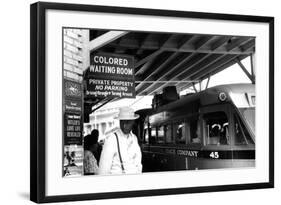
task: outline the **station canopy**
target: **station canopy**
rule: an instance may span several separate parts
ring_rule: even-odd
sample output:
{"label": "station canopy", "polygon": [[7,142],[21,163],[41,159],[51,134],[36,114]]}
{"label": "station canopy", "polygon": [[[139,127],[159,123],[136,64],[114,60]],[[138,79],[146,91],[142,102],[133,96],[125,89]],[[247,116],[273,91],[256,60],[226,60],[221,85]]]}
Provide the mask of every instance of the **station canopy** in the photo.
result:
{"label": "station canopy", "polygon": [[[90,30],[90,52],[101,52],[130,55],[134,56],[135,78],[135,88],[137,96],[146,95],[154,95],[162,92],[163,88],[167,86],[176,86],[178,92],[191,87],[194,83],[198,83],[244,59],[255,52],[255,37],[251,36],[235,36],[217,35],[195,34],[171,33],[145,32]],[[106,37],[106,34],[109,38],[98,46],[94,44],[96,40]]]}

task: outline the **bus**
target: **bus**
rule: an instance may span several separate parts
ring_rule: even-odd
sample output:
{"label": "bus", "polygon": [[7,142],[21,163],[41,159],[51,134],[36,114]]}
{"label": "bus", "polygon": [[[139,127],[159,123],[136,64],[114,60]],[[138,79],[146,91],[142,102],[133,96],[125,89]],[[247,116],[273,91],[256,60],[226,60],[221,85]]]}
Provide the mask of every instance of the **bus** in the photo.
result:
{"label": "bus", "polygon": [[141,110],[137,111],[141,116],[137,123],[135,131],[139,139],[142,151],[143,172],[210,169],[248,167],[255,167],[255,85],[251,84],[231,84],[212,87],[200,92],[179,97],[179,99],[152,109]]}

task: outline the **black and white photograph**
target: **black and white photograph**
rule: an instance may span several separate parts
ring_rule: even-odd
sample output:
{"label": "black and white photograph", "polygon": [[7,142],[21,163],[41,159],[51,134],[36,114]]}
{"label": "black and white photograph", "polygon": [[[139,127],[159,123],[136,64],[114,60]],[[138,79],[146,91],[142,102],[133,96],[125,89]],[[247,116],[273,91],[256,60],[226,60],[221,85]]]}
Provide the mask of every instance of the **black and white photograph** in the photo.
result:
{"label": "black and white photograph", "polygon": [[[78,167],[80,175],[139,174],[146,172],[158,172],[188,170],[243,168],[255,166],[255,36],[235,36],[219,35],[146,32],[67,28],[63,28],[63,45],[64,113],[64,146],[74,145],[79,151],[81,144],[84,148],[83,166]],[[73,176],[66,170],[73,165],[64,161],[64,176]],[[86,53],[83,48],[89,48]],[[76,171],[73,175],[77,176]]]}
{"label": "black and white photograph", "polygon": [[229,14],[200,12],[75,4],[39,2],[31,5],[31,68],[30,77],[31,81],[30,172],[30,200],[39,203],[170,195],[270,188],[274,186],[274,18],[269,16],[233,15]]}

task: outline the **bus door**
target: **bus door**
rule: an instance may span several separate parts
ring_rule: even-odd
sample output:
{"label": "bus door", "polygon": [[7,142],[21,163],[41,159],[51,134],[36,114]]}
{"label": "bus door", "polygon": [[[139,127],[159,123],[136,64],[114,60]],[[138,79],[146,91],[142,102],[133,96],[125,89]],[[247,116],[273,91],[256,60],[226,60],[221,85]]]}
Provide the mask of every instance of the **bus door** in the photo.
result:
{"label": "bus door", "polygon": [[175,150],[173,146],[174,140],[172,133],[172,122],[166,122],[161,124],[156,124],[150,125],[148,122],[145,126],[144,132],[144,136],[145,142],[142,143],[142,150],[143,156],[142,154],[143,170],[144,172],[163,171],[170,171],[174,170],[174,158]]}
{"label": "bus door", "polygon": [[145,172],[154,171],[150,169],[151,167],[151,163],[152,163],[150,159],[150,143],[152,143],[151,140],[151,129],[148,122],[144,122],[144,128],[142,137],[141,146],[142,154],[142,158],[143,172]]}
{"label": "bus door", "polygon": [[166,122],[164,123],[151,125],[151,139],[153,139],[152,143],[150,143],[150,146],[149,153],[147,156],[150,165],[152,170],[155,171],[170,171],[174,170],[174,161],[175,149],[173,145],[174,141],[173,134],[172,122]]}
{"label": "bus door", "polygon": [[202,145],[202,138],[200,132],[200,123],[199,116],[197,113],[196,115],[188,116],[185,118],[181,120],[174,123],[174,127],[176,139],[175,141],[176,145],[175,168],[175,170],[192,170],[196,169],[194,161],[197,161],[199,156],[198,154],[201,149]]}
{"label": "bus door", "polygon": [[202,125],[203,145],[202,150],[199,155],[200,155],[200,160],[197,161],[195,166],[199,169],[227,168],[233,167],[232,161],[233,155],[232,151],[233,121],[233,112],[231,104],[221,104],[219,105],[213,105],[205,107],[200,108],[200,117],[202,120]]}

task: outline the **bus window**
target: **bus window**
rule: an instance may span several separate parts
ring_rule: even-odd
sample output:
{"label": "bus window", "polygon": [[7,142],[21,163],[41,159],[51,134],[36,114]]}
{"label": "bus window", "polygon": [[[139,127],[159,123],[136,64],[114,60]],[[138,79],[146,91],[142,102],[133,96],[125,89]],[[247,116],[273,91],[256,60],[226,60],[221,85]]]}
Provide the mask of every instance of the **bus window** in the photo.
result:
{"label": "bus window", "polygon": [[228,121],[227,117],[225,113],[221,111],[217,112],[214,112],[206,114],[203,115],[204,127],[204,131],[206,139],[206,144],[209,145],[224,145],[229,144],[228,122]]}
{"label": "bus window", "polygon": [[179,122],[175,124],[174,125],[174,134],[175,132],[174,136],[176,136],[176,143],[179,144],[186,144],[187,130],[187,124],[184,122]]}
{"label": "bus window", "polygon": [[149,140],[149,128],[146,126],[144,129],[144,130],[143,134],[144,132],[143,137],[143,143],[147,144]]}
{"label": "bus window", "polygon": [[157,129],[157,143],[164,143],[164,125],[160,125],[162,126],[158,126]]}
{"label": "bus window", "polygon": [[151,134],[149,143],[151,144],[155,144],[156,142],[156,127],[151,127]]}
{"label": "bus window", "polygon": [[[246,121],[249,127],[254,134],[255,132],[255,109],[253,108],[239,108],[239,110],[242,115]],[[252,136],[255,137],[255,136],[256,135]]]}
{"label": "bus window", "polygon": [[195,119],[191,119],[193,120],[190,120],[190,143],[199,143],[201,142],[200,131],[199,120]]}
{"label": "bus window", "polygon": [[245,126],[238,116],[236,114],[235,117],[235,144],[238,145],[254,144],[254,143],[247,130]]}
{"label": "bus window", "polygon": [[166,143],[173,143],[173,137],[172,126],[173,125],[169,124],[165,126],[165,133],[166,139]]}

